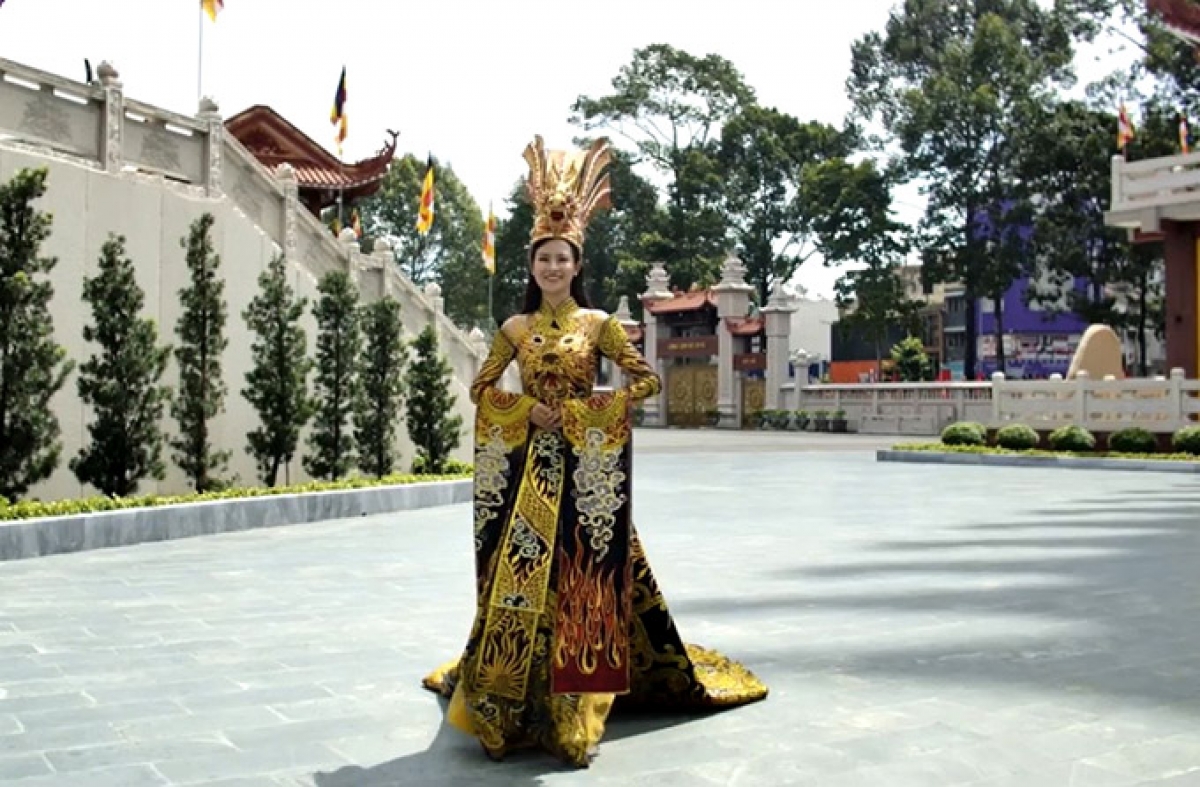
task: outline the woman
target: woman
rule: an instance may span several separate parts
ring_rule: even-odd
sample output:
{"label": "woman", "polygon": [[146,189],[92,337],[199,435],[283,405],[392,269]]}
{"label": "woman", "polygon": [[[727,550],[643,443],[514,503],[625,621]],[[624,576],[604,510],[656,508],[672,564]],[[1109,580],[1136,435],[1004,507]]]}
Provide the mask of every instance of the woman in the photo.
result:
{"label": "woman", "polygon": [[[423,685],[450,698],[449,722],[478,739],[493,760],[520,748],[540,747],[579,767],[587,766],[613,704],[693,711],[741,704],[766,697],[767,689],[747,669],[713,652],[682,643],[630,521],[631,403],[659,393],[660,379],[630,342],[618,319],[587,307],[581,279],[584,228],[595,211],[609,206],[608,147],[602,140],[585,152],[546,152],[539,136],[524,152],[530,169],[527,185],[536,216],[530,244],[530,274],[524,311],[504,322],[471,389],[476,414],[474,503],[477,612],[463,655],[427,677]],[[592,393],[600,356],[611,358],[632,381],[614,392]],[[495,385],[514,357],[519,365],[523,394],[501,391]]]}

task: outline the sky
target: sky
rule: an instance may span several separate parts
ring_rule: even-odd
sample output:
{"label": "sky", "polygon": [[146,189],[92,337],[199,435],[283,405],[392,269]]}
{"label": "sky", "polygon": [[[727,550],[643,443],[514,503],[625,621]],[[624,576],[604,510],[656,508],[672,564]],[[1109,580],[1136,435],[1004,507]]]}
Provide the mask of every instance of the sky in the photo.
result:
{"label": "sky", "polygon": [[[182,113],[195,114],[199,72],[203,94],[214,98],[226,118],[256,103],[269,105],[329,150],[336,151],[329,115],[340,70],[347,68],[349,133],[343,157],[350,162],[371,155],[383,146],[388,128],[399,132],[399,153],[433,154],[452,167],[484,210],[490,202],[503,216],[505,199],[526,168],[520,153],[539,132],[550,147],[567,147],[580,130],[568,123],[572,103],[579,95],[602,96],[637,48],[663,42],[698,56],[715,53],[732,61],[763,103],[799,117],[840,125],[850,107],[844,91],[853,40],[884,25],[895,0],[737,0],[605,0],[591,3],[539,0],[228,0],[214,24],[200,13],[200,0],[4,0],[0,13],[0,57],[82,81],[85,59],[110,62],[119,72],[128,97]],[[812,260],[801,269],[797,280],[813,294],[829,295],[839,273]],[[897,217],[914,220],[920,208],[898,195]]]}

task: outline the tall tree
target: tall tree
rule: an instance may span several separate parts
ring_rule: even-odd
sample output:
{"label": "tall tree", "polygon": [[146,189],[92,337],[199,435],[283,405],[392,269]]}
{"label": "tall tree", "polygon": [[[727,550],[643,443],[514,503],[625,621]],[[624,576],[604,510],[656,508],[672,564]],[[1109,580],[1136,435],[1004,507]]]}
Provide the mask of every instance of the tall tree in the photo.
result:
{"label": "tall tree", "polygon": [[459,325],[481,325],[487,314],[487,275],[482,263],[481,248],[485,218],[479,206],[451,167],[435,160],[435,217],[430,233],[422,237],[416,229],[420,193],[428,162],[409,154],[393,161],[378,193],[362,203],[360,210],[366,237],[389,239],[401,272],[419,286],[438,281],[444,291],[446,314]]}
{"label": "tall tree", "polygon": [[88,427],[91,440],[69,464],[81,483],[90,484],[109,497],[129,497],[138,491],[139,482],[147,477],[160,480],[166,476],[161,454],[164,441],[160,423],[171,390],[160,383],[170,357],[170,347],[158,347],[158,331],[154,319],[140,317],[146,299],[137,282],[133,262],[125,255],[125,237],[111,235],[102,247],[97,276],[84,278],[82,298],[92,307],[92,324],[83,326],[84,341],[97,343],[100,351],[81,365],[77,385],[80,399],[93,410],[94,418]]}
{"label": "tall tree", "polygon": [[49,305],[54,293],[51,283],[43,279],[57,264],[57,258],[41,255],[41,244],[50,236],[51,215],[37,209],[34,203],[46,193],[47,169],[21,170],[7,183],[0,186],[0,496],[13,501],[26,493],[31,486],[51,476],[61,459],[60,425],[49,404],[75,365],[66,358],[66,350],[53,340],[53,323]]}
{"label": "tall tree", "polygon": [[439,352],[437,336],[432,326],[427,326],[414,340],[415,359],[407,366],[405,386],[408,398],[406,420],[409,435],[417,450],[414,466],[432,474],[442,473],[452,452],[460,443],[461,416],[451,414],[457,397],[450,393],[451,368]]}
{"label": "tall tree", "polygon": [[403,395],[403,368],[407,358],[407,349],[402,337],[401,312],[400,303],[387,296],[363,308],[360,317],[365,344],[358,373],[360,383],[354,413],[355,435],[359,469],[379,479],[393,472],[396,461],[396,429],[399,419]]}
{"label": "tall tree", "polygon": [[906,177],[919,181],[928,204],[921,224],[923,259],[933,280],[962,282],[967,292],[966,375],[976,375],[976,298],[1006,288],[991,264],[985,237],[971,230],[981,211],[990,211],[1005,200],[1022,200],[1021,182],[1015,170],[1019,133],[1037,118],[1053,92],[1072,78],[1073,40],[1081,24],[1060,4],[1052,9],[1031,0],[909,0],[891,13],[884,33],[871,33],[854,43],[848,88],[857,116],[867,124],[879,124],[896,153],[895,164]]}
{"label": "tall tree", "polygon": [[321,296],[314,310],[318,328],[316,362],[316,413],[313,430],[309,438],[310,453],[303,459],[304,467],[312,478],[335,480],[346,475],[355,462],[353,437],[349,423],[357,396],[358,384],[357,366],[361,345],[361,332],[357,312],[358,294],[349,276],[345,271],[338,270],[327,273],[318,286]]}
{"label": "tall tree", "polygon": [[215,253],[211,237],[214,218],[211,213],[204,213],[192,223],[187,237],[179,243],[186,250],[186,261],[190,274],[190,284],[177,293],[183,309],[175,328],[179,341],[174,353],[179,372],[178,392],[172,403],[172,413],[178,424],[179,435],[170,442],[175,451],[175,462],[190,480],[197,493],[209,491],[223,485],[219,475],[226,467],[231,452],[217,450],[211,439],[211,421],[223,411],[227,387],[223,380],[222,355],[229,342],[225,334],[227,309],[224,297],[224,281],[219,275],[220,257]]}
{"label": "tall tree", "polygon": [[636,50],[630,63],[622,67],[612,82],[612,93],[598,98],[579,96],[573,107],[572,122],[589,132],[606,129],[623,138],[636,149],[638,162],[646,162],[667,179],[666,221],[662,233],[661,259],[666,262],[674,284],[684,287],[715,280],[728,243],[721,168],[718,161],[721,127],[742,109],[754,102],[754,93],[734,65],[716,54],[698,57],[663,43]]}
{"label": "tall tree", "polygon": [[840,194],[830,203],[811,203],[804,183],[816,173],[829,180],[829,172],[821,173],[821,164],[842,160],[853,152],[853,136],[816,121],[805,123],[777,110],[752,105],[741,110],[723,128],[720,152],[726,207],[734,239],[747,270],[747,280],[755,286],[759,304],[765,304],[774,282],[789,280],[803,263],[818,252],[829,262],[841,262],[833,258],[836,249],[825,245],[817,222],[853,197]]}
{"label": "tall tree", "polygon": [[281,467],[288,481],[288,467],[296,451],[301,431],[313,415],[314,405],[307,391],[307,378],[314,365],[307,354],[307,336],[300,322],[307,305],[307,299],[296,297],[288,279],[288,262],[282,254],[276,254],[258,278],[259,290],[243,313],[243,318],[255,336],[251,348],[253,366],[246,374],[242,394],[259,415],[259,426],[247,434],[248,449],[255,458],[260,478],[269,487],[275,487]]}

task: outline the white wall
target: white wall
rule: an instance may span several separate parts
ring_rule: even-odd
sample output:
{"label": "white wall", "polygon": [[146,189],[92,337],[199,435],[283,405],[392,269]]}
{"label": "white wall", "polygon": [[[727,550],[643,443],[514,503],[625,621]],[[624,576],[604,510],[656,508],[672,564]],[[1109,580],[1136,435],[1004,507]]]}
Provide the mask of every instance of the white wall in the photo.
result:
{"label": "white wall", "polygon": [[[175,344],[174,328],[181,311],[177,293],[189,282],[184,249],[180,244],[193,220],[206,211],[215,215],[213,241],[226,282],[228,348],[224,356],[224,378],[227,385],[226,410],[214,423],[216,445],[234,452],[228,471],[246,485],[258,483],[253,460],[245,451],[245,434],[257,425],[256,414],[240,394],[250,365],[251,338],[241,314],[257,291],[257,279],[277,247],[269,235],[245,215],[229,197],[206,198],[201,190],[148,175],[127,172],[109,173],[85,162],[6,143],[0,145],[0,179],[7,181],[19,168],[49,166],[48,191],[38,207],[53,214],[53,230],[43,252],[59,258],[51,277],[55,292],[52,303],[56,338],[78,364],[92,353],[82,338],[82,327],[90,318],[90,307],[81,300],[83,277],[95,275],[100,248],[110,232],[126,235],[126,250],[136,266],[138,279],[147,296],[147,313],[159,322],[160,340]],[[76,393],[76,374],[72,374],[52,404],[62,426],[63,458],[53,477],[31,489],[30,497],[54,499],[95,493],[79,484],[67,464],[87,439],[87,414]],[[443,352],[449,352],[456,375],[457,412],[464,418],[462,443],[455,457],[470,459],[472,408],[465,394],[474,356],[457,346],[454,337],[443,337]],[[299,294],[315,302],[318,272],[337,264],[326,250],[319,261],[292,260],[293,282]],[[139,492],[169,494],[187,492],[186,481],[170,461],[167,449],[168,476],[162,483],[144,482]],[[416,334],[431,320],[428,314],[407,304],[402,314],[408,335]],[[406,469],[414,451],[400,425],[401,469]],[[289,468],[292,482],[307,479],[298,456]],[[315,346],[315,324],[310,311],[304,320],[311,351]],[[173,361],[163,380],[174,388],[178,381]],[[175,424],[168,411],[163,424],[168,433],[174,433]],[[353,267],[353,256],[348,254],[343,264]]]}
{"label": "white wall", "polygon": [[839,317],[837,308],[832,300],[801,295],[795,302],[797,309],[791,316],[791,331],[789,351],[804,349],[810,356],[819,355],[821,360],[827,361],[831,358],[832,346],[832,327]]}

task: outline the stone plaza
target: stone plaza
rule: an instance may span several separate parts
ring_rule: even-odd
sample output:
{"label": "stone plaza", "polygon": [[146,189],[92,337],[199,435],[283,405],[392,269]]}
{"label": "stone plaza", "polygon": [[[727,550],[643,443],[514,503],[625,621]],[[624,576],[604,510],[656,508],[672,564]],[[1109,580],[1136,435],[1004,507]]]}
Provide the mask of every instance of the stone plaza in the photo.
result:
{"label": "stone plaza", "polygon": [[762,703],[705,717],[614,717],[592,768],[573,772],[543,754],[516,755],[500,765],[486,759],[475,742],[441,724],[445,704],[419,687],[421,676],[461,648],[473,613],[469,508],[464,505],[0,563],[0,782],[27,787],[297,787],[383,787],[387,785],[726,785],[1103,787],[1200,784],[1200,478],[1154,473],[877,464],[873,450],[891,442],[859,436],[753,432],[642,430],[636,439],[634,519],[686,640],[714,647],[744,662],[769,684],[772,694]]}

